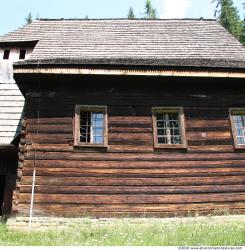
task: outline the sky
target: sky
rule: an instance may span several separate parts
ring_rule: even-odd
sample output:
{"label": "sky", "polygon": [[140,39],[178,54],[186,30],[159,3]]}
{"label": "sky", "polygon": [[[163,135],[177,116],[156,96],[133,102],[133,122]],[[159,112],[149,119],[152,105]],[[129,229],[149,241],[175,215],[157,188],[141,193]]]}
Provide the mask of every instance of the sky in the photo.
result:
{"label": "sky", "polygon": [[[144,11],[145,0],[1,0],[0,31],[0,36],[8,32],[12,31],[25,24],[25,17],[31,12],[34,18],[83,18],[87,16],[90,18],[126,18],[130,6],[133,8],[137,18],[143,17]],[[214,13],[215,3],[212,4],[212,0],[151,0],[153,6],[157,9],[158,18],[214,18]],[[239,11],[240,17],[244,19],[245,11],[242,6],[242,4],[245,0],[233,0],[235,6]]]}

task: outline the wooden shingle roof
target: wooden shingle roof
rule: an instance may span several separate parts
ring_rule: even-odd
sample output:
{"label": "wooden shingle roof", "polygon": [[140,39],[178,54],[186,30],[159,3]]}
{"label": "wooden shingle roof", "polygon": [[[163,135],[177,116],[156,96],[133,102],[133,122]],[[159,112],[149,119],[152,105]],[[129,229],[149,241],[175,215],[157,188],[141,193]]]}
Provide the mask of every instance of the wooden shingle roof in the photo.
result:
{"label": "wooden shingle roof", "polygon": [[34,41],[38,42],[29,60],[18,63],[21,64],[95,64],[102,65],[107,64],[112,65],[143,65],[166,66],[222,67],[237,68],[245,68],[245,47],[241,44],[215,20],[195,19],[177,19],[155,20],[129,20],[125,19],[99,20],[63,19],[40,19],[15,31],[0,37],[0,45],[7,42]]}

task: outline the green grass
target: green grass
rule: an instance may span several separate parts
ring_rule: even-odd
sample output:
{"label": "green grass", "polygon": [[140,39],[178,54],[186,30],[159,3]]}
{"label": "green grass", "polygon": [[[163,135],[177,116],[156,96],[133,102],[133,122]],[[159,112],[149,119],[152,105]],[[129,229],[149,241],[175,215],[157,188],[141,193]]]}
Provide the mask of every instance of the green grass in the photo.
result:
{"label": "green grass", "polygon": [[40,246],[130,246],[185,246],[189,245],[194,246],[200,245],[205,246],[240,246],[245,245],[245,217],[235,216],[229,217],[218,217],[186,218],[173,220],[151,219],[147,218],[139,219],[117,219],[107,222],[95,222],[88,218],[83,219],[81,224],[71,225],[67,229],[63,230],[43,231],[34,231],[30,232],[9,230],[4,224],[0,224],[0,245],[19,246],[23,245]]}

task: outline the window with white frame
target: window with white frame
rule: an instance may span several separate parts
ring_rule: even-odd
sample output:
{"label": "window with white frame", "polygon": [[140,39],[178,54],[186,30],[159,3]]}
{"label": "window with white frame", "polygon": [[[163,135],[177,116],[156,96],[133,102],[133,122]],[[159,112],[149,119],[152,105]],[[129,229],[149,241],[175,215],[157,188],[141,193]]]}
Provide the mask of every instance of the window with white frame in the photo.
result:
{"label": "window with white frame", "polygon": [[245,108],[231,108],[230,111],[230,118],[232,127],[233,137],[235,145],[235,147],[244,147],[245,149]]}
{"label": "window with white frame", "polygon": [[106,107],[102,106],[85,106],[77,105],[76,107],[75,122],[75,145],[85,145],[102,146],[106,146],[107,142],[107,116]]}
{"label": "window with white frame", "polygon": [[155,147],[186,147],[185,137],[184,122],[184,118],[183,109],[178,107],[170,108],[163,108],[157,107],[159,108],[154,108],[152,109],[153,117],[153,125],[154,143]]}

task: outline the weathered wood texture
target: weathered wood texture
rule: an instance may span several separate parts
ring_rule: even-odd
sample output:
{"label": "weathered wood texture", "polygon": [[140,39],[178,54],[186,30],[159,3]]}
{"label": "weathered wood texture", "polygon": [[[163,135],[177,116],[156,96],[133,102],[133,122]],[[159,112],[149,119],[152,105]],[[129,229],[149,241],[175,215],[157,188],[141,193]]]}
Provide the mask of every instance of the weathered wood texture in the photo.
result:
{"label": "weathered wood texture", "polygon": [[[20,214],[28,214],[30,207],[32,176],[34,165],[36,169],[36,182],[34,204],[34,215],[55,215],[80,216],[84,213],[99,215],[120,215],[127,214],[132,215],[147,214],[161,216],[177,214],[186,214],[197,210],[201,213],[207,213],[216,210],[235,210],[241,212],[245,212],[245,151],[235,151],[231,131],[228,108],[236,106],[245,107],[245,89],[230,87],[237,82],[223,83],[222,90],[218,87],[214,87],[214,81],[209,85],[204,80],[194,79],[181,79],[177,81],[170,79],[159,80],[155,79],[142,80],[128,79],[124,82],[131,81],[131,86],[126,87],[123,80],[119,81],[107,78],[107,84],[103,84],[97,79],[84,79],[77,83],[64,84],[47,79],[42,81],[41,90],[27,84],[22,87],[26,89],[27,104],[25,114],[25,124],[22,134],[20,149],[19,171],[21,172],[20,192],[16,194],[15,210]],[[73,148],[74,139],[73,133],[75,105],[108,105],[108,148]],[[187,149],[154,149],[151,110],[155,106],[159,107],[172,106],[182,106],[184,110],[187,145]],[[150,87],[141,87],[146,83]],[[38,105],[40,116],[38,120]],[[197,88],[198,83],[203,87]]]}
{"label": "weathered wood texture", "polygon": [[4,83],[2,83],[0,79],[0,147],[2,143],[3,144],[5,145],[13,143],[13,142],[19,134],[21,130],[21,118],[25,100],[18,87],[15,83],[8,84]]}

